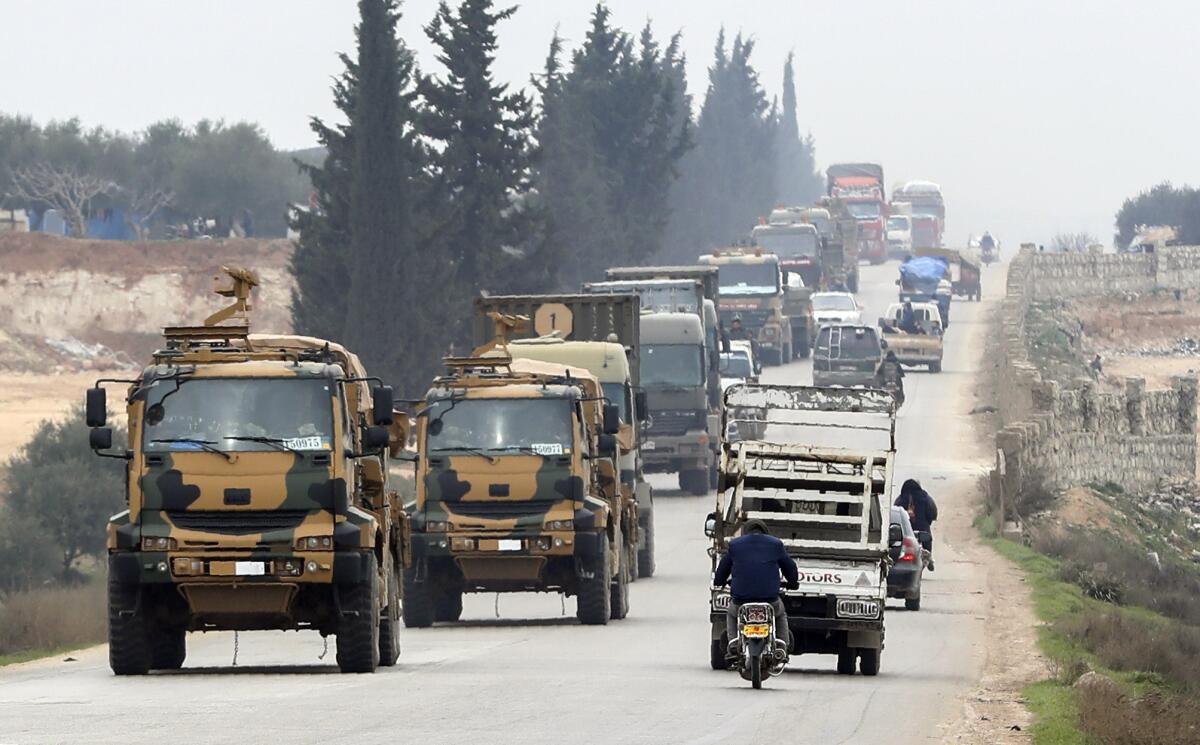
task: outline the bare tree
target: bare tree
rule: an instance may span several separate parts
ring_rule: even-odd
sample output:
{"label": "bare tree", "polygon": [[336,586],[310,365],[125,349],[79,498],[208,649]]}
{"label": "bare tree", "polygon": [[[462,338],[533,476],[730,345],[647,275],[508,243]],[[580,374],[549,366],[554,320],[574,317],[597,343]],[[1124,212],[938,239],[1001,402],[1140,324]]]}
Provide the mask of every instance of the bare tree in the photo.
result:
{"label": "bare tree", "polygon": [[69,169],[59,169],[47,163],[40,163],[29,167],[18,168],[13,171],[11,192],[7,195],[30,205],[40,203],[47,204],[63,213],[64,217],[76,237],[83,237],[86,233],[86,221],[90,211],[92,200],[99,196],[111,194],[119,189],[115,183],[87,174],[81,174]]}
{"label": "bare tree", "polygon": [[1050,246],[1054,252],[1063,253],[1084,253],[1088,251],[1090,246],[1101,243],[1094,235],[1086,232],[1075,232],[1073,233],[1058,233],[1052,238]]}
{"label": "bare tree", "polygon": [[138,190],[123,189],[128,198],[128,210],[126,214],[126,220],[137,234],[139,240],[145,240],[149,230],[149,225],[157,213],[173,204],[175,197],[175,192],[158,187],[148,187]]}

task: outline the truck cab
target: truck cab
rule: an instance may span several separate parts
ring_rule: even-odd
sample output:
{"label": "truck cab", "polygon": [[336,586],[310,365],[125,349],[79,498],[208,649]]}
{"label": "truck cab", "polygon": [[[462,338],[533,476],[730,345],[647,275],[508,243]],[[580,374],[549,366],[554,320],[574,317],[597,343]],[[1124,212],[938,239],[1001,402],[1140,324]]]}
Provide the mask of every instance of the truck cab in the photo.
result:
{"label": "truck cab", "polygon": [[761,249],[750,251],[732,249],[718,251],[700,257],[700,263],[719,268],[720,298],[718,309],[722,326],[728,331],[734,318],[739,318],[743,327],[758,344],[765,364],[781,365],[790,362],[793,356],[791,319],[785,313],[785,290],[778,257]]}
{"label": "truck cab", "polygon": [[636,569],[636,511],[621,495],[616,437],[621,429],[617,405],[605,403],[600,382],[583,368],[511,358],[502,346],[480,347],[469,358],[447,358],[450,373],[436,379],[417,413],[416,497],[412,506],[413,566],[405,572],[404,621],[411,628],[460,618],[463,592],[549,591],[577,597],[577,616],[583,624],[603,624],[628,614],[628,585]]}
{"label": "truck cab", "polygon": [[888,217],[887,230],[888,258],[899,259],[912,253],[913,246],[912,229],[912,216],[905,214],[893,214]]}
{"label": "truck cab", "polygon": [[[337,637],[337,662],[344,672],[366,672],[395,663],[398,655],[399,573],[405,552],[406,520],[387,480],[393,393],[368,375],[355,355],[335,343],[309,337],[250,335],[247,298],[258,278],[246,270],[228,270],[232,287],[219,287],[217,293],[238,298],[234,306],[212,315],[203,326],[173,326],[164,330],[165,345],[135,380],[101,380],[87,393],[87,409],[94,450],[127,461],[127,510],[111,518],[108,525],[110,665],[119,676],[180,667],[186,656],[186,632],[215,630],[310,629]],[[127,382],[128,452],[111,454],[111,431],[106,427],[106,383]]]}

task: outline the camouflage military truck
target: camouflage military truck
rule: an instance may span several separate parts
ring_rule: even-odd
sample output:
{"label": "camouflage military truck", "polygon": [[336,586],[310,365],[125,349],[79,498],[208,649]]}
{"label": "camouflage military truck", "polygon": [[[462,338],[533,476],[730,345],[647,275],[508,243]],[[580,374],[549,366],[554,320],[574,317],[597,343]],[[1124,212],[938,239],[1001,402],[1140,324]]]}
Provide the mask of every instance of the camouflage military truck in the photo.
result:
{"label": "camouflage military truck", "polygon": [[405,572],[403,615],[409,628],[460,618],[463,592],[549,591],[577,596],[577,617],[585,624],[603,624],[628,614],[628,588],[636,563],[636,506],[619,489],[616,437],[621,428],[618,406],[605,403],[599,380],[581,368],[513,358],[507,354],[506,331],[526,320],[494,313],[499,340],[475,350],[470,358],[446,358],[450,373],[436,379],[417,412],[417,494],[412,510],[413,565]]}
{"label": "camouflage military truck", "polygon": [[700,257],[699,261],[704,264],[718,267],[720,289],[719,314],[724,328],[728,330],[734,317],[741,319],[742,327],[752,334],[765,363],[779,365],[789,363],[793,357],[793,337],[790,318],[784,312],[784,290],[778,256],[762,250],[723,249]]}
{"label": "camouflage military truck", "polygon": [[[135,380],[101,380],[86,394],[91,446],[98,454],[127,461],[127,510],[111,518],[108,527],[109,664],[117,675],[143,674],[152,669],[179,669],[185,660],[187,631],[274,629],[312,629],[337,638],[336,660],[342,672],[371,672],[379,665],[394,665],[399,654],[400,568],[406,549],[407,522],[386,479],[392,391],[367,375],[357,357],[339,345],[307,337],[250,335],[248,321],[250,290],[258,281],[251,271],[226,269],[230,281],[216,290],[236,301],[199,326],[165,328],[165,345]],[[111,429],[106,426],[106,383],[127,383],[128,451],[111,453]]]}
{"label": "camouflage military truck", "polygon": [[617,404],[622,428],[617,436],[621,486],[624,496],[636,502],[639,529],[637,533],[637,577],[651,577],[655,570],[653,503],[653,491],[644,476],[642,423],[649,419],[645,390],[640,388],[639,296],[632,294],[487,296],[475,300],[475,335],[478,343],[484,343],[495,334],[491,312],[531,317],[535,322],[521,328],[537,336],[510,340],[508,350],[512,357],[562,364],[586,369],[597,378],[609,403]]}

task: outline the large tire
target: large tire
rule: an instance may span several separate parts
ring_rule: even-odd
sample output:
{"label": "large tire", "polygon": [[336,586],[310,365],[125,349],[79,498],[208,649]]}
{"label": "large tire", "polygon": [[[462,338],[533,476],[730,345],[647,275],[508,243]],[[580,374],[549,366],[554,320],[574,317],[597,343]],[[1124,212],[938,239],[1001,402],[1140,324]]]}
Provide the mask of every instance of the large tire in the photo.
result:
{"label": "large tire", "polygon": [[622,545],[619,557],[619,566],[618,571],[610,586],[610,619],[615,620],[623,619],[628,615],[629,607],[629,584],[631,580],[630,576],[632,569],[629,560],[628,546]]}
{"label": "large tire", "polygon": [[151,654],[150,669],[165,670],[177,670],[181,668],[186,658],[186,628],[159,628],[151,631],[149,635]]}
{"label": "large tire", "polygon": [[655,550],[654,513],[652,509],[646,513],[645,524],[641,526],[641,533],[644,538],[644,546],[638,551],[637,564],[639,578],[645,578],[652,577],[656,571]]}
{"label": "large tire", "polygon": [[726,650],[728,646],[727,636],[723,633],[720,638],[712,640],[710,644],[710,665],[713,670],[729,670],[729,664],[726,655]]}
{"label": "large tire", "polygon": [[113,578],[110,570],[108,585],[109,660],[112,671],[117,675],[145,675],[151,667],[151,646],[143,616],[138,606],[139,586],[122,585]]}
{"label": "large tire", "polygon": [[929,363],[928,368],[930,373],[940,373],[942,368],[941,361],[933,363]]}
{"label": "large tire", "polygon": [[859,289],[859,278],[857,269],[856,269],[847,276],[847,287],[851,293],[858,293]]}
{"label": "large tire", "polygon": [[854,651],[850,649],[844,649],[838,653],[837,666],[837,673],[844,675],[853,675],[855,671],[856,661],[856,655]]}
{"label": "large tire", "polygon": [[801,335],[801,337],[795,345],[796,349],[796,356],[799,358],[804,359],[809,357],[811,353],[810,341],[807,333]]}
{"label": "large tire", "polygon": [[860,670],[864,676],[876,676],[879,671],[881,650],[877,649],[862,649],[859,654],[860,660]]}
{"label": "large tire", "polygon": [[339,669],[344,673],[370,673],[376,670],[380,662],[379,583],[377,559],[373,553],[367,553],[365,579],[357,584],[343,585],[338,588],[340,613],[336,635],[336,658]]}
{"label": "large tire", "polygon": [[599,544],[599,556],[591,560],[587,568],[592,576],[579,578],[577,592],[577,617],[583,625],[606,625],[611,618],[611,595],[610,586],[612,578],[611,561],[609,554],[609,542],[607,534],[602,534]]}
{"label": "large tire", "polygon": [[395,665],[400,655],[400,643],[399,639],[400,621],[400,580],[397,575],[398,569],[395,562],[391,562],[391,568],[388,573],[387,582],[388,597],[381,614],[379,634],[380,666],[389,667]]}
{"label": "large tire", "polygon": [[463,609],[463,592],[457,587],[445,587],[437,590],[434,594],[433,600],[434,606],[434,620],[438,622],[454,622],[460,620]]}
{"label": "large tire", "polygon": [[415,568],[404,569],[403,595],[402,600],[402,615],[405,627],[410,628],[426,628],[432,625],[435,619],[433,588],[431,581],[427,578],[423,581],[417,581]]}
{"label": "large tire", "polygon": [[921,606],[921,593],[918,591],[915,597],[905,598],[905,609],[911,611],[919,611]]}
{"label": "large tire", "polygon": [[751,682],[754,689],[761,689],[763,677],[763,663],[761,655],[758,659],[751,658],[750,663]]}

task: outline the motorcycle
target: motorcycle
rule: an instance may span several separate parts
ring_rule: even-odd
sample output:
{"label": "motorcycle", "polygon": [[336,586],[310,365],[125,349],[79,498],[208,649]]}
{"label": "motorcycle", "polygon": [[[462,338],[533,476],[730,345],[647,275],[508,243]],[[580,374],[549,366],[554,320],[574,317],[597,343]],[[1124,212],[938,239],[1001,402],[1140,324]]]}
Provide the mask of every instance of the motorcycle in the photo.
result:
{"label": "motorcycle", "polygon": [[896,408],[898,409],[905,403],[905,396],[902,382],[898,381],[894,383],[884,383],[883,388],[886,392],[890,393],[896,402]]}
{"label": "motorcycle", "polygon": [[743,679],[751,681],[753,689],[760,689],[764,679],[780,674],[786,665],[787,659],[786,644],[776,639],[774,607],[769,603],[745,603],[738,607],[738,630],[739,650],[734,666]]}

